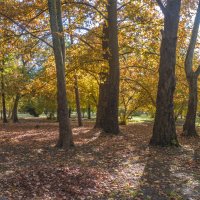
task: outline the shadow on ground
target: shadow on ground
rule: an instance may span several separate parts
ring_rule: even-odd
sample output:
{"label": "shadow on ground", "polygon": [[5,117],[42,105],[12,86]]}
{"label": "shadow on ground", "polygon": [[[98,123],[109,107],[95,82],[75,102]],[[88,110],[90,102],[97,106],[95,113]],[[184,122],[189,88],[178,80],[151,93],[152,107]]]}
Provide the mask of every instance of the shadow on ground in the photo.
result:
{"label": "shadow on ground", "polygon": [[122,135],[114,136],[101,136],[99,129],[92,129],[92,125],[90,122],[81,128],[74,126],[73,131],[76,148],[67,152],[54,149],[58,133],[58,125],[54,123],[30,121],[14,125],[12,124],[6,125],[0,133],[0,194],[5,197],[11,199],[111,199],[151,199],[155,200],[180,199],[184,199],[199,200],[200,192],[200,176],[199,159],[200,155],[199,148],[200,140],[195,138],[187,139],[179,137],[182,147],[178,148],[157,148],[153,147],[149,148],[148,143],[151,135],[152,125],[148,123],[135,124],[127,126],[121,126]]}

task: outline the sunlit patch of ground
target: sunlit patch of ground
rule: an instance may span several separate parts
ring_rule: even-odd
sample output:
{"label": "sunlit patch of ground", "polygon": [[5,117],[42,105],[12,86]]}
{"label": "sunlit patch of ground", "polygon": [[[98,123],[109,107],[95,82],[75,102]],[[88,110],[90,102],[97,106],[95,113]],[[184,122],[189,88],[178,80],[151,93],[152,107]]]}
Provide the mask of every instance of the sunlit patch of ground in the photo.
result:
{"label": "sunlit patch of ground", "polygon": [[[17,124],[9,124],[4,126],[0,133],[0,198],[4,197],[8,199],[83,199],[115,199],[124,200],[133,199],[150,199],[154,200],[181,199],[200,200],[200,138],[195,138],[187,139],[178,137],[182,147],[178,148],[167,148],[149,147],[148,143],[151,136],[152,124],[148,123],[133,124],[126,126],[121,126],[121,134],[117,136],[102,136],[100,130],[93,128],[93,123],[85,122],[84,127],[78,128],[73,121],[73,133],[76,146],[73,150],[66,152],[62,150],[58,150],[54,148],[58,134],[58,124],[45,121],[28,120]],[[182,129],[178,128],[180,134]]]}

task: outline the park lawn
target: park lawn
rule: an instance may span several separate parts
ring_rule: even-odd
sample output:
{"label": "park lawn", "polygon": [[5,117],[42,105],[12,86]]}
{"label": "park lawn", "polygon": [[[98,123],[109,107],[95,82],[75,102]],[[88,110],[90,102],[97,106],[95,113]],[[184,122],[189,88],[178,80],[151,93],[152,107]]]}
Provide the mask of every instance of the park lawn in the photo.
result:
{"label": "park lawn", "polygon": [[86,121],[84,127],[78,128],[73,121],[73,134],[76,147],[69,151],[59,150],[54,147],[58,134],[58,124],[54,122],[49,122],[43,119],[31,120],[23,120],[17,124],[6,124],[0,132],[0,198],[11,199],[39,199],[43,200],[48,199],[108,199],[153,199],[151,200],[184,199],[199,200],[200,194],[200,138],[184,138],[180,136],[181,128],[178,126],[178,135],[181,147],[177,148],[171,148],[149,147],[148,145],[152,130],[152,122],[134,123],[127,126],[121,126],[121,134],[117,136],[104,136],[100,135],[100,130],[92,128],[94,124]]}

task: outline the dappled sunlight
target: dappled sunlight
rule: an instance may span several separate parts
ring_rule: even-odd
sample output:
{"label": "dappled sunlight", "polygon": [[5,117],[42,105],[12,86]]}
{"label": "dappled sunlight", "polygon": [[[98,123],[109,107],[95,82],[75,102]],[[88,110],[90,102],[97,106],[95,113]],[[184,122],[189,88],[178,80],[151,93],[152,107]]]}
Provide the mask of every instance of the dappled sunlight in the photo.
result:
{"label": "dappled sunlight", "polygon": [[198,54],[200,50],[200,0],[54,0],[0,0],[0,43],[0,158],[0,200],[188,200],[200,200],[200,137],[197,137],[200,132],[199,92],[200,58]]}
{"label": "dappled sunlight", "polygon": [[82,143],[85,144],[87,144],[93,142],[98,139],[102,131],[98,130],[100,131],[95,132],[92,138],[88,139],[82,139]]}
{"label": "dappled sunlight", "polygon": [[[182,148],[159,148],[149,147],[148,143],[151,135],[152,125],[148,123],[141,124],[134,124],[121,127],[121,134],[114,136],[101,134],[101,130],[92,128],[92,126],[76,127],[75,125],[73,129],[74,140],[76,147],[69,151],[59,150],[54,147],[58,136],[58,126],[53,124],[37,127],[38,123],[29,123],[32,128],[22,124],[17,126],[9,125],[0,135],[0,179],[5,182],[1,182],[0,191],[10,191],[17,187],[15,194],[2,192],[8,196],[17,195],[21,193],[32,198],[32,194],[37,193],[41,199],[47,197],[54,198],[53,190],[59,190],[57,185],[63,189],[61,196],[71,188],[69,193],[73,194],[77,193],[80,197],[82,193],[94,196],[98,199],[104,199],[108,198],[119,199],[129,199],[138,198],[143,199],[148,198],[149,195],[158,200],[161,195],[164,200],[175,196],[192,197],[196,200],[197,195],[199,195],[199,173],[200,169],[198,163],[194,158],[198,156],[199,138],[187,140],[181,137],[179,139],[182,144]],[[77,178],[83,185],[88,184],[87,179],[93,183],[88,188],[81,186],[75,181]],[[34,182],[33,186],[25,186],[18,180],[22,180],[29,185]],[[57,183],[57,175],[61,181]],[[72,181],[68,182],[67,177]],[[56,180],[49,183],[52,179]],[[18,185],[14,185],[16,181]]]}
{"label": "dappled sunlight", "polygon": [[84,134],[90,131],[90,128],[84,127],[77,127],[72,129],[73,133],[74,136],[75,134],[75,136],[80,134]]}
{"label": "dappled sunlight", "polygon": [[143,175],[146,164],[146,161],[144,160],[141,161],[140,157],[138,156],[132,156],[126,159],[119,168],[115,168],[114,179],[116,184],[116,182],[118,182],[122,185],[125,190],[130,189],[130,190],[133,189],[137,190],[139,187],[141,183],[141,179]]}
{"label": "dappled sunlight", "polygon": [[[190,196],[191,198],[196,199],[199,197],[199,192],[196,191],[200,191],[200,181],[199,177],[200,175],[200,171],[196,173],[196,169],[198,169],[197,163],[194,160],[194,149],[190,148],[192,147],[188,145],[184,145],[182,148],[182,154],[180,154],[178,159],[177,159],[177,163],[178,161],[181,162],[179,165],[175,163],[171,167],[170,170],[171,174],[176,178],[177,182],[181,182],[180,185],[176,185],[176,190],[182,194],[186,196]],[[187,166],[188,170],[185,169]],[[175,162],[176,162],[176,160],[174,161]]]}

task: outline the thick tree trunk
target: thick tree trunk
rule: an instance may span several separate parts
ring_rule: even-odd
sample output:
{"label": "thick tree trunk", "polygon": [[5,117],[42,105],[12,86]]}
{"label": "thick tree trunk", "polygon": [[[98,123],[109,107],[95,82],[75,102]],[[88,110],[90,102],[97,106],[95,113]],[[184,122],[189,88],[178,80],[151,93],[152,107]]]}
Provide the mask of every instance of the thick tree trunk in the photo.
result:
{"label": "thick tree trunk", "polygon": [[7,123],[8,122],[6,112],[6,107],[5,92],[5,87],[4,78],[3,69],[1,69],[1,89],[2,103],[3,118],[3,123]]}
{"label": "thick tree trunk", "polygon": [[[106,53],[104,53],[104,56],[105,60],[108,60],[109,66],[108,74],[106,78],[105,82],[100,85],[100,92],[104,93],[103,94],[99,94],[99,101],[97,117],[96,123],[96,127],[98,127],[102,128],[104,132],[111,134],[119,134],[118,114],[119,92],[119,57],[118,36],[117,13],[117,0],[108,0],[107,10],[108,14],[108,26],[106,30],[105,25],[104,26],[104,35],[103,50],[105,50],[105,46],[107,45],[109,49],[106,49]],[[106,45],[106,39],[107,41],[108,39],[107,43]]]}
{"label": "thick tree trunk", "polygon": [[174,114],[174,106],[173,97],[176,83],[175,80],[175,74],[176,54],[177,36],[179,21],[179,17],[181,2],[181,0],[168,0],[166,7],[161,7],[163,12],[165,16],[164,21],[164,31],[162,31],[162,39],[160,51],[159,79],[157,96],[156,107],[156,112],[153,130],[153,135],[150,142],[151,145],[170,146],[178,146],[178,142],[176,132]]}
{"label": "thick tree trunk", "polygon": [[198,98],[198,88],[197,86],[198,78],[200,71],[200,65],[196,71],[193,71],[193,62],[194,52],[197,40],[199,28],[200,20],[200,0],[199,3],[196,16],[195,19],[189,46],[188,48],[186,57],[185,62],[185,71],[187,79],[189,86],[189,93],[188,108],[185,122],[183,128],[183,135],[186,136],[197,136],[196,125],[195,127],[196,117],[197,108]]}
{"label": "thick tree trunk", "polygon": [[75,75],[74,78],[74,86],[75,92],[76,106],[77,115],[78,121],[78,125],[79,127],[83,126],[81,113],[80,102],[79,90],[78,86],[78,82],[77,75]]}
{"label": "thick tree trunk", "polygon": [[[105,120],[107,101],[107,96],[108,78],[108,73],[106,72],[101,72],[100,75],[99,95],[96,118],[95,128],[102,128],[103,130],[103,124],[106,123]],[[109,42],[108,44],[109,37],[109,33],[108,28],[106,23],[105,21],[103,25],[102,38],[102,45],[103,57],[107,64],[108,64],[109,56]],[[105,69],[107,66],[106,64]]]}
{"label": "thick tree trunk", "polygon": [[106,110],[107,102],[107,82],[103,82],[105,83],[101,83],[99,87],[99,99],[97,108],[97,112],[96,121],[95,128],[103,128],[104,125],[102,124],[106,123],[105,120],[106,111],[104,110]]}
{"label": "thick tree trunk", "polygon": [[196,120],[197,104],[198,100],[197,90],[198,92],[197,83],[197,77],[194,72],[192,77],[190,78],[189,83],[189,94],[188,109],[185,122],[183,128],[183,135],[186,136],[197,136],[196,128],[195,124]]}
{"label": "thick tree trunk", "polygon": [[48,5],[50,17],[50,23],[53,41],[53,47],[56,65],[57,85],[57,98],[58,108],[59,130],[59,137],[57,145],[57,147],[62,148],[68,149],[74,145],[72,135],[71,124],[70,126],[68,107],[67,103],[66,90],[65,69],[65,51],[63,30],[62,25],[61,8],[61,4],[60,0],[48,0]]}
{"label": "thick tree trunk", "polygon": [[19,121],[18,118],[18,111],[17,113],[18,109],[18,104],[20,99],[20,95],[18,94],[17,93],[14,103],[12,113],[12,117],[13,123],[17,123]]}
{"label": "thick tree trunk", "polygon": [[103,130],[108,133],[117,134],[119,133],[118,113],[119,93],[119,75],[120,77],[119,70],[119,54],[118,39],[118,35],[117,14],[117,0],[108,0],[108,4],[107,8],[108,12],[108,18],[109,44],[109,49],[110,53],[109,60],[109,74],[108,78],[107,97],[107,104],[105,114],[105,119],[103,125]]}

